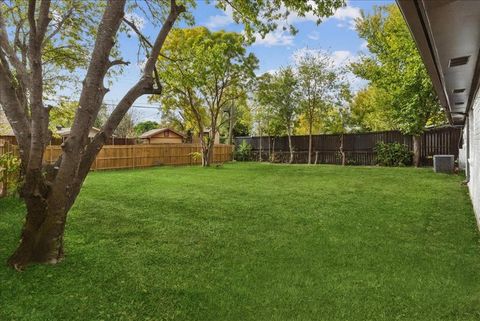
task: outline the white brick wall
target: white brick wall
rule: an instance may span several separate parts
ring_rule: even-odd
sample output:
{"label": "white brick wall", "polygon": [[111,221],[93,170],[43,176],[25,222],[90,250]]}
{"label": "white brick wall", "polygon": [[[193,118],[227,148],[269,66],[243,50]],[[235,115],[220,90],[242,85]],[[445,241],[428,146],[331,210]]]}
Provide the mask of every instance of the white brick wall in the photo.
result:
{"label": "white brick wall", "polygon": [[[468,160],[470,167],[470,177],[469,186],[470,194],[475,211],[477,221],[480,228],[480,95],[477,95],[476,99],[473,106],[473,110],[470,111],[469,115],[469,119],[470,151],[470,156]],[[466,143],[466,140],[463,141]]]}

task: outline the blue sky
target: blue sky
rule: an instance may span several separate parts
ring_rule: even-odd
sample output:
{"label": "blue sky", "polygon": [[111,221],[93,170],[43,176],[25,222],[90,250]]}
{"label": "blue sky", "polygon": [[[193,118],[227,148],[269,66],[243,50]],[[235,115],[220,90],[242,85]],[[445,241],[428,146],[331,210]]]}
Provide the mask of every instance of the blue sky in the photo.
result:
{"label": "blue sky", "polygon": [[[356,58],[362,51],[366,52],[365,42],[359,38],[354,28],[354,19],[360,16],[360,11],[371,12],[374,6],[393,3],[393,0],[350,0],[346,7],[338,9],[335,15],[316,25],[314,16],[301,18],[293,16],[290,21],[296,26],[299,32],[294,36],[280,30],[271,33],[264,39],[259,39],[249,47],[249,51],[254,53],[259,60],[259,67],[258,74],[274,70],[292,63],[294,53],[304,50],[325,50],[330,53],[335,63],[339,66],[343,65]],[[137,40],[121,37],[121,50],[124,59],[131,62],[130,66],[126,67],[125,73],[118,77],[110,86],[111,91],[107,95],[105,99],[106,103],[114,103],[119,101],[122,96],[139,77],[140,69],[137,57]],[[242,27],[234,23],[229,12],[216,9],[213,4],[208,4],[203,1],[198,1],[198,6],[193,12],[196,26],[205,26],[212,30],[222,30],[241,32]],[[137,121],[148,120],[146,119],[159,121],[160,115],[156,109],[134,108],[134,114]],[[148,23],[139,20],[143,33],[152,38],[158,30]],[[142,97],[136,101],[135,106],[144,106],[159,107],[148,103],[148,97]],[[365,83],[350,76],[351,84],[354,90],[359,88]]]}

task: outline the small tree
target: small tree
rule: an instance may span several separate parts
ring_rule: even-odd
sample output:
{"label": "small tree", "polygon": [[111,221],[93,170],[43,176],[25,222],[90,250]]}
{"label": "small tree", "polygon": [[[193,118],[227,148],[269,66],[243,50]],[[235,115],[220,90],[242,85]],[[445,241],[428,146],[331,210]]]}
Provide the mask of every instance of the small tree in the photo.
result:
{"label": "small tree", "polygon": [[287,67],[282,69],[274,75],[266,74],[261,77],[257,95],[261,104],[268,106],[268,114],[272,117],[271,122],[271,127],[278,123],[284,129],[287,134],[289,146],[289,163],[293,163],[294,157],[294,152],[291,138],[300,109],[300,98],[298,82],[292,67]]}
{"label": "small tree", "polygon": [[403,133],[413,135],[414,149],[414,165],[419,167],[420,161],[421,135],[424,131],[427,124],[445,123],[445,118],[432,85],[431,81],[406,24],[397,6],[393,5],[381,7],[377,7],[371,15],[365,15],[357,21],[356,28],[360,36],[368,42],[368,48],[372,55],[364,56],[359,61],[352,64],[352,71],[357,75],[370,81],[372,85],[385,90],[390,98],[388,104],[391,109],[391,114],[396,125]]}
{"label": "small tree", "polygon": [[324,53],[320,52],[316,52],[315,54],[311,53],[299,57],[299,60],[296,66],[301,104],[301,113],[307,123],[309,140],[308,155],[308,164],[311,164],[312,148],[312,134],[314,125],[322,120],[322,117],[327,118],[330,107],[335,103],[340,89],[341,79],[338,71],[333,67],[333,63],[330,57]]}
{"label": "small tree", "polygon": [[[253,72],[257,65],[257,59],[251,54],[246,53],[244,38],[239,34],[228,32],[211,32],[203,27],[187,29],[179,29],[172,31],[164,46],[164,55],[169,58],[160,57],[158,64],[160,77],[165,80],[164,94],[161,98],[162,105],[171,108],[182,110],[184,114],[192,115],[196,123],[196,129],[202,143],[202,166],[209,166],[216,136],[222,124],[223,111],[241,97],[244,89],[248,87],[254,76]],[[203,134],[208,127],[208,135]]]}
{"label": "small tree", "polygon": [[135,125],[134,128],[136,135],[141,135],[146,132],[154,129],[159,128],[159,124],[157,122],[153,121],[143,121],[145,122],[141,122]]}

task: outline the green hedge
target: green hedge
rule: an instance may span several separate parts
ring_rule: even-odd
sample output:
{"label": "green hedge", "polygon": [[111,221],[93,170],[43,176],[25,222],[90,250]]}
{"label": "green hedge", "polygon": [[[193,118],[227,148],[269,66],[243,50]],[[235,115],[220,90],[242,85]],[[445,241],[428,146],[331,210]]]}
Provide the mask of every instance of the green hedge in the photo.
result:
{"label": "green hedge", "polygon": [[377,154],[377,164],[384,166],[408,166],[412,164],[412,153],[406,145],[398,143],[385,143],[381,142],[376,144],[375,150]]}

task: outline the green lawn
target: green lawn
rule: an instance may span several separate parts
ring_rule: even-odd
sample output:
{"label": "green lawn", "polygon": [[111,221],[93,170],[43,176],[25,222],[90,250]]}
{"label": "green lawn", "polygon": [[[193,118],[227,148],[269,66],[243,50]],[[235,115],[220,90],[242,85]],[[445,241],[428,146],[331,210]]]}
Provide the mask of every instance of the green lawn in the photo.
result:
{"label": "green lawn", "polygon": [[[69,217],[66,236],[66,260],[57,266],[32,266],[21,274],[0,266],[0,320],[197,320],[201,321],[304,320],[480,320],[480,240],[466,188],[461,185],[462,177],[436,174],[429,169],[251,164],[229,164],[221,168],[169,167],[144,170],[91,173],[79,199]],[[2,199],[0,203],[0,261],[5,261],[16,245],[23,216],[23,207],[17,199]]]}

